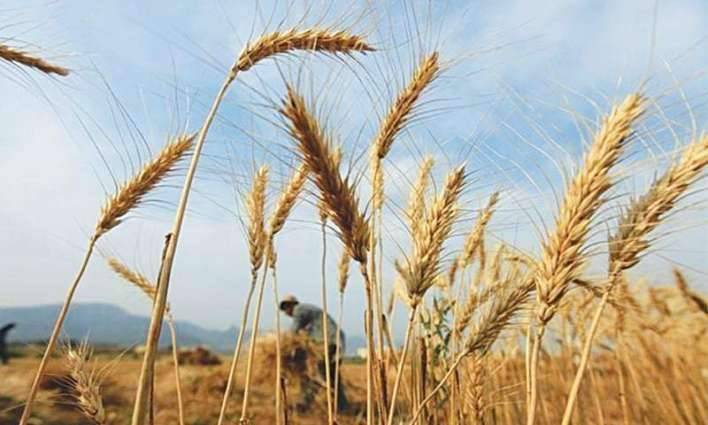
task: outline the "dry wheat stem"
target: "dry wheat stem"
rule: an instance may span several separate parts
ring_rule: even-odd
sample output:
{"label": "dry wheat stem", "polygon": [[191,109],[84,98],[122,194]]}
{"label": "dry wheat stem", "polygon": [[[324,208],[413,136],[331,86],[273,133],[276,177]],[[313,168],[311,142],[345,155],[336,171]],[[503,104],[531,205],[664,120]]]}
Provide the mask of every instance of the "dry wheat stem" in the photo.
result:
{"label": "dry wheat stem", "polygon": [[234,381],[238,363],[240,358],[243,341],[247,325],[249,309],[257,282],[257,271],[255,275],[252,274],[252,278],[248,293],[244,305],[236,345],[233,354],[226,387],[224,393],[217,424],[221,425],[224,420],[228,402]]}
{"label": "dry wheat stem", "polygon": [[204,123],[196,137],[195,146],[175,214],[175,220],[171,231],[167,236],[157,284],[157,293],[151,316],[150,326],[146,340],[146,347],[137,388],[131,425],[144,425],[148,407],[148,397],[156,356],[157,346],[167,302],[167,294],[178,241],[187,206],[189,196],[201,153],[209,128],[224,97],[229,87],[236,77],[237,71],[232,69],[226,77],[210,108]]}
{"label": "dry wheat stem", "polygon": [[410,344],[412,330],[414,325],[416,312],[418,303],[416,301],[410,308],[409,316],[408,318],[402,351],[399,361],[393,388],[391,395],[391,400],[388,415],[387,425],[393,425],[394,416],[397,397],[401,381]]}
{"label": "dry wheat stem", "polygon": [[691,184],[699,177],[701,172],[708,164],[708,136],[704,136],[686,148],[681,159],[654,182],[646,194],[632,202],[620,219],[618,231],[609,241],[610,260],[608,285],[596,310],[583,347],[581,360],[570,390],[562,422],[563,425],[570,424],[574,407],[590,354],[593,340],[603,311],[613,288],[623,272],[637,264],[642,253],[650,246],[646,238],[651,231],[655,229],[664,217],[675,205]]}
{"label": "dry wheat stem", "polygon": [[79,283],[86,269],[94,248],[96,241],[96,237],[92,237],[89,242],[85,255],[78,272],[67,293],[63,304],[56,320],[50,337],[32,383],[19,424],[26,425],[30,418],[33,406],[39,387],[43,375],[51,355],[54,350],[70,305]]}
{"label": "dry wheat stem", "polygon": [[335,415],[332,400],[332,385],[330,365],[329,350],[328,317],[326,282],[326,259],[327,243],[326,222],[322,220],[321,225],[322,244],[323,246],[321,261],[321,291],[322,313],[322,327],[323,347],[325,359],[325,385],[326,395],[328,424],[333,425]]}
{"label": "dry wheat stem", "polygon": [[[271,216],[269,223],[269,238],[272,244],[276,234],[281,231],[284,226],[286,221],[303,189],[307,179],[308,170],[305,164],[301,164],[296,170],[281,195]],[[277,282],[276,265],[276,257],[274,245],[270,246],[271,257],[269,266],[272,272],[276,333],[276,394],[275,401],[276,423],[278,425],[281,423],[280,409],[281,399],[281,386],[282,362],[280,338],[281,329],[280,322],[280,305]]]}
{"label": "dry wheat stem", "polygon": [[[259,328],[258,328],[263,300],[264,290],[267,277],[267,266],[262,273],[258,289],[256,308],[254,315],[249,345],[249,353],[247,363],[241,414],[239,423],[244,424],[248,422],[247,416],[251,382],[252,380],[252,373]],[[269,258],[272,245],[272,240],[266,243],[265,258]]]}
{"label": "dry wheat stem", "polygon": [[[280,384],[282,377],[282,359],[281,340],[280,305],[277,280],[276,265],[275,258],[270,266],[273,285],[274,306],[275,314],[276,342],[276,384],[275,405],[276,425],[280,425],[281,421],[282,388]],[[267,268],[263,272],[267,273]],[[287,410],[287,405],[283,407]]]}
{"label": "dry wheat stem", "polygon": [[0,43],[0,59],[7,61],[11,63],[18,64],[41,71],[46,74],[53,74],[61,76],[68,76],[70,71],[68,69],[50,63],[43,59],[22,51]]}
{"label": "dry wheat stem", "polygon": [[[534,350],[540,350],[540,342],[545,325],[550,321],[573,280],[577,278],[586,258],[584,247],[593,217],[604,201],[604,195],[612,186],[610,171],[619,160],[626,144],[630,138],[632,125],[643,112],[644,98],[638,94],[630,94],[604,118],[585,157],[583,166],[578,172],[568,188],[559,212],[555,228],[542,244],[542,257],[538,265],[536,276],[538,306],[537,311],[538,327],[534,341]],[[538,353],[532,353],[531,403],[528,407],[527,425],[533,425],[535,421],[537,390],[536,372]]]}
{"label": "dry wheat stem", "polygon": [[[108,257],[107,262],[112,270],[126,281],[132,284],[139,289],[154,303],[156,292],[155,285],[144,275],[131,269],[113,257]],[[181,377],[179,365],[176,332],[173,316],[168,305],[166,309],[168,330],[170,331],[172,357],[175,376],[175,380],[178,405],[178,417],[180,425],[184,425],[184,408],[181,387]]]}
{"label": "dry wheat stem", "polygon": [[461,362],[469,353],[466,349],[457,356],[452,364],[436,386],[425,397],[420,403],[414,412],[412,419],[408,423],[408,425],[415,425],[417,420],[423,412],[428,402],[430,402],[435,395],[444,387],[447,381],[459,366]]}

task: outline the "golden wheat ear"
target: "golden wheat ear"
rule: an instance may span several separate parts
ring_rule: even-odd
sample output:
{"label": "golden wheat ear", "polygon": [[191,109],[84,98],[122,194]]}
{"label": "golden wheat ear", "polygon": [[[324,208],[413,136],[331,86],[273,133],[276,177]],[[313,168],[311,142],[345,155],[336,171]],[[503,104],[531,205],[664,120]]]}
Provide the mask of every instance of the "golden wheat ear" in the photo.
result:
{"label": "golden wheat ear", "polygon": [[246,209],[248,219],[247,232],[248,245],[252,276],[255,276],[263,263],[265,250],[267,242],[267,237],[265,227],[265,204],[269,170],[267,166],[261,166],[256,172],[253,179],[252,187],[245,199]]}
{"label": "golden wheat ear", "polygon": [[34,69],[38,70],[46,74],[53,74],[61,76],[68,76],[70,72],[68,69],[51,63],[43,59],[22,51],[0,43],[0,59],[16,64],[22,65]]}
{"label": "golden wheat ear", "polygon": [[430,182],[430,176],[434,162],[432,156],[426,156],[420,166],[417,178],[410,192],[407,213],[412,237],[416,238],[420,235],[420,231],[424,219],[426,206],[425,201],[426,192]]}
{"label": "golden wheat ear", "polygon": [[337,54],[365,53],[376,50],[361,37],[342,31],[330,31],[318,29],[302,29],[293,28],[283,32],[276,31],[262,36],[245,47],[239,56],[236,66],[236,71],[246,71],[262,60],[276,55],[298,50]]}
{"label": "golden wheat ear", "polygon": [[358,206],[358,201],[353,188],[339,173],[338,161],[322,129],[315,118],[306,107],[304,99],[289,86],[287,96],[279,112],[289,121],[288,128],[290,135],[296,143],[304,162],[310,171],[312,179],[319,191],[322,204],[326,210],[326,216],[330,218],[338,229],[338,235],[342,240],[347,251],[351,258],[361,264],[365,264],[367,259],[367,245],[369,237],[369,226]]}
{"label": "golden wheat ear", "polygon": [[410,298],[422,298],[425,293],[433,284],[440,270],[440,260],[444,243],[447,239],[457,218],[459,207],[458,202],[465,183],[465,169],[462,165],[448,174],[443,191],[435,201],[421,226],[419,233],[413,242],[413,255],[405,261],[405,266],[398,264],[397,268],[406,285]]}
{"label": "golden wheat ear", "polygon": [[154,189],[176,166],[192,147],[193,135],[183,135],[178,137],[164,147],[150,162],[146,163],[138,173],[119,187],[118,191],[107,200],[102,208],[98,222],[95,229],[95,238],[99,237],[118,225],[122,222],[122,218],[141,203],[147,193]]}
{"label": "golden wheat ear", "polygon": [[156,287],[147,277],[133,270],[113,257],[108,257],[107,262],[109,266],[116,274],[142,291],[147,296],[154,301],[156,293]]}
{"label": "golden wheat ear", "polygon": [[306,164],[301,164],[296,170],[283,191],[277,203],[274,211],[269,222],[269,232],[271,237],[278,233],[283,228],[288,217],[303,189],[307,179],[308,171]]}
{"label": "golden wheat ear", "polygon": [[644,98],[637,93],[628,96],[605,117],[584,160],[584,164],[570,183],[559,211],[555,229],[547,237],[542,246],[542,257],[538,267],[536,279],[540,304],[538,317],[541,323],[547,323],[553,316],[554,310],[567,291],[571,282],[578,277],[587,255],[583,250],[593,217],[604,201],[604,195],[612,186],[610,171],[619,160],[624,148],[632,133],[631,126],[640,116],[644,109]]}
{"label": "golden wheat ear", "polygon": [[697,178],[708,164],[708,136],[703,136],[686,148],[680,160],[668,169],[660,178],[656,180],[644,195],[631,201],[629,206],[620,219],[617,233],[609,240],[610,250],[610,275],[615,274],[632,267],[638,263],[641,255],[649,246],[649,242],[646,238],[651,231],[657,227],[664,217]]}

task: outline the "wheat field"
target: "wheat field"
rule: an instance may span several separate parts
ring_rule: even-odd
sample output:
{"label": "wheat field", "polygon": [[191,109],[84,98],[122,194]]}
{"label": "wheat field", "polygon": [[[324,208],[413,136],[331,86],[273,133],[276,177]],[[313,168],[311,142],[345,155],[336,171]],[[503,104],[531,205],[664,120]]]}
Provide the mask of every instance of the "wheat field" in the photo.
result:
{"label": "wheat field", "polygon": [[[682,267],[669,265],[674,281],[639,278],[634,272],[648,255],[662,253],[661,237],[672,231],[668,224],[708,198],[702,184],[708,162],[708,136],[700,131],[671,132],[671,125],[690,116],[666,117],[660,105],[665,95],[640,84],[608,98],[582,126],[583,148],[556,186],[554,208],[544,216],[531,250],[496,234],[497,225],[525,216],[508,189],[492,187],[482,196],[470,196],[471,186],[482,186],[473,161],[442,161],[424,141],[405,182],[395,178],[389,159],[400,149],[410,127],[425,127],[426,98],[456,65],[443,44],[416,52],[417,61],[405,71],[406,79],[387,103],[360,153],[341,143],[340,124],[330,116],[338,105],[328,105],[299,76],[314,72],[314,56],[342,68],[353,67],[364,86],[370,78],[364,58],[395,52],[396,44],[370,41],[372,33],[349,26],[300,24],[254,35],[234,53],[205,115],[168,140],[95,207],[97,218],[87,237],[84,256],[74,276],[65,276],[67,293],[46,344],[12,348],[15,358],[0,370],[0,424],[97,424],[101,425],[304,424],[708,424],[708,301]],[[241,80],[258,74],[265,65],[296,62],[297,76],[281,71],[282,89],[271,96],[266,118],[276,126],[290,157],[285,178],[278,182],[283,165],[276,156],[257,164],[237,193],[243,221],[243,251],[236,254],[249,262],[247,294],[235,308],[241,320],[232,355],[217,354],[212,365],[184,362],[169,300],[175,265],[195,259],[177,255],[197,176],[210,159],[204,148],[219,142],[208,133],[226,111],[227,94],[242,89]],[[278,273],[285,258],[302,255],[278,248],[289,235],[293,212],[305,204],[313,214],[308,219],[323,237],[322,269],[308,271],[318,283],[323,312],[341,320],[345,310],[356,309],[366,345],[364,358],[344,358],[340,372],[330,367],[342,348],[324,325],[322,345],[286,331],[276,310],[272,332],[263,330],[264,305],[279,305]],[[77,290],[85,284],[87,267],[103,262],[152,306],[143,350],[109,350],[63,341],[62,330]],[[154,279],[111,256],[103,244],[109,234],[121,232],[125,220],[146,208],[168,178],[181,182],[167,208],[174,219],[163,243]],[[0,40],[0,62],[38,78],[72,80],[77,72]],[[654,176],[646,185],[625,185],[633,166],[647,168],[646,143],[668,133],[676,140],[662,165],[646,171]],[[316,378],[320,391],[308,411],[297,408],[305,380]],[[346,387],[351,406],[346,412],[337,409],[336,386]],[[352,285],[362,285],[362,305],[343,300]],[[169,330],[172,351],[157,347],[164,322]],[[325,276],[326,256],[336,259],[337,276]],[[306,366],[292,360],[298,350],[308,353]],[[400,197],[392,194],[393,184],[405,193]],[[326,303],[334,293],[340,304]],[[394,331],[397,319],[405,332]]]}

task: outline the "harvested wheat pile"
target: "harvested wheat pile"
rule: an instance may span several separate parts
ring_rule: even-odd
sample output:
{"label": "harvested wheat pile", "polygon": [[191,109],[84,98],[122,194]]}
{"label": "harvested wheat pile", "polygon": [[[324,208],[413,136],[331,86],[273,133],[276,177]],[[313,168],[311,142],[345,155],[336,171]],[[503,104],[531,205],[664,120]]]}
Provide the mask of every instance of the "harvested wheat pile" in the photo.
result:
{"label": "harvested wheat pile", "polygon": [[178,363],[181,365],[194,365],[201,366],[218,365],[222,363],[220,358],[207,349],[202,347],[195,347],[197,348],[181,350],[178,354]]}
{"label": "harvested wheat pile", "polygon": [[[290,382],[298,382],[306,377],[318,378],[318,363],[323,360],[322,347],[305,336],[283,333],[280,338],[282,366],[283,374],[286,380]],[[271,333],[259,338],[257,348],[256,363],[254,364],[255,382],[259,384],[275,382],[276,378],[277,351],[276,346],[276,333]]]}

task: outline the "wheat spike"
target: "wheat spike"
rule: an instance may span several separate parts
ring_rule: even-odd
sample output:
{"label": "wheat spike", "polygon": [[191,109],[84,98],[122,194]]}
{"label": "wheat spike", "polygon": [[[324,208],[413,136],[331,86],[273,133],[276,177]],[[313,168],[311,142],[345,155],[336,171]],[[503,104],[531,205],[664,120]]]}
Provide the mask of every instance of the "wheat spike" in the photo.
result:
{"label": "wheat spike", "polygon": [[278,201],[269,223],[270,235],[272,237],[280,231],[283,227],[287,218],[304,187],[308,173],[307,167],[302,163],[296,170],[285,188]]}
{"label": "wheat spike", "polygon": [[396,100],[389,110],[381,125],[373,143],[373,156],[381,160],[387,155],[391,147],[396,136],[407,123],[410,119],[415,104],[423,92],[435,79],[439,75],[440,67],[438,61],[438,52],[433,52],[422,60],[409,83],[399,94]]}
{"label": "wheat spike", "polygon": [[349,268],[351,259],[345,251],[341,254],[338,266],[338,289],[340,293],[344,293],[348,282],[349,276]]}
{"label": "wheat spike", "polygon": [[239,56],[236,66],[237,71],[246,71],[263,59],[280,54],[300,50],[314,51],[333,54],[350,54],[356,52],[364,53],[376,50],[361,37],[342,31],[331,31],[316,29],[308,29],[302,30],[294,28],[282,32],[278,31],[263,35],[254,42],[247,44]]}
{"label": "wheat spike", "polygon": [[425,212],[425,198],[427,189],[430,182],[430,176],[434,161],[431,156],[426,156],[420,166],[418,175],[409,196],[408,209],[407,213],[411,230],[411,236],[416,239],[420,234],[420,230]]}
{"label": "wheat spike", "polygon": [[251,274],[255,277],[262,264],[265,250],[268,239],[265,228],[265,207],[266,193],[269,172],[268,167],[264,165],[259,168],[256,172],[253,179],[252,188],[246,196],[245,202],[248,219],[247,232],[249,255],[251,266]]}
{"label": "wheat spike", "polygon": [[471,262],[475,253],[478,249],[483,238],[485,230],[492,217],[499,199],[499,192],[495,192],[490,197],[484,209],[479,215],[472,230],[467,236],[464,243],[462,251],[458,259],[458,267],[462,269],[466,268]]}
{"label": "wheat spike", "polygon": [[484,313],[470,334],[465,344],[466,350],[470,353],[477,352],[483,354],[487,353],[497,339],[500,334],[513,320],[518,312],[522,310],[528,300],[529,296],[534,290],[536,286],[533,279],[526,279],[519,285],[500,296],[495,297],[493,302],[489,309]]}
{"label": "wheat spike", "polygon": [[347,251],[351,258],[361,264],[366,264],[369,233],[368,223],[358,208],[358,201],[353,189],[347,179],[343,179],[339,172],[331,147],[315,118],[307,109],[303,98],[289,86],[287,96],[280,111],[289,121],[289,133],[296,142],[304,161],[311,173],[312,178],[320,193],[320,198],[328,216],[334,223],[338,230],[338,235],[342,240]]}
{"label": "wheat spike", "polygon": [[[326,224],[328,218],[328,214],[326,205],[325,205],[322,196],[317,200],[317,204],[320,221],[321,223]],[[332,154],[335,169],[339,170],[341,162],[342,156],[342,148],[339,144]]]}
{"label": "wheat spike", "polygon": [[653,183],[647,193],[631,202],[627,209],[620,219],[617,233],[610,238],[610,276],[632,267],[638,263],[640,256],[650,245],[646,238],[651,231],[660,223],[666,213],[672,209],[677,201],[700,175],[702,170],[708,165],[708,136],[703,136],[686,148],[680,160],[672,166],[658,179]]}
{"label": "wheat spike", "polygon": [[452,171],[447,177],[443,191],[432,206],[426,219],[422,224],[419,237],[414,238],[413,245],[413,253],[411,257],[405,260],[404,265],[396,261],[396,267],[404,282],[411,298],[421,297],[430,286],[434,283],[435,277],[439,274],[440,260],[444,242],[447,238],[457,217],[459,197],[464,187],[465,177],[465,167],[461,166]]}
{"label": "wheat spike", "polygon": [[138,173],[120,186],[117,192],[107,200],[102,208],[98,222],[95,229],[95,238],[99,237],[121,223],[123,217],[134,208],[139,205],[147,193],[156,187],[186,154],[192,146],[193,136],[189,135],[178,136],[174,141],[165,146],[150,162],[146,163]]}
{"label": "wheat spike", "polygon": [[96,370],[89,370],[88,363],[92,355],[92,351],[84,340],[76,350],[69,345],[65,348],[66,361],[69,371],[69,384],[75,393],[73,395],[79,408],[85,416],[98,425],[102,425],[106,423],[106,415],[101,394],[101,379]]}
{"label": "wheat spike", "polygon": [[110,256],[107,260],[110,268],[117,274],[125,280],[135,286],[139,289],[152,300],[155,300],[156,291],[156,287],[148,278],[141,274],[132,270],[124,264]]}
{"label": "wheat spike", "polygon": [[40,71],[47,74],[55,74],[61,76],[69,76],[69,70],[65,68],[52,64],[41,58],[34,56],[22,51],[0,43],[0,58],[9,62],[26,66]]}
{"label": "wheat spike", "polygon": [[631,125],[642,113],[644,100],[639,94],[631,94],[618,106],[614,107],[610,114],[604,119],[585,158],[583,167],[580,169],[568,188],[556,222],[555,230],[548,235],[542,246],[542,257],[538,267],[537,278],[539,304],[538,319],[543,325],[553,317],[554,312],[573,279],[577,278],[586,258],[583,248],[589,231],[592,218],[604,201],[604,195],[612,185],[609,173],[611,168],[616,164],[631,133]]}
{"label": "wheat spike", "polygon": [[440,69],[437,52],[433,52],[422,60],[408,84],[400,93],[384,118],[373,142],[370,155],[371,169],[374,190],[373,197],[373,205],[376,210],[380,209],[383,202],[383,172],[381,162],[388,153],[397,135],[410,120],[416,103],[424,91],[438,76]]}

